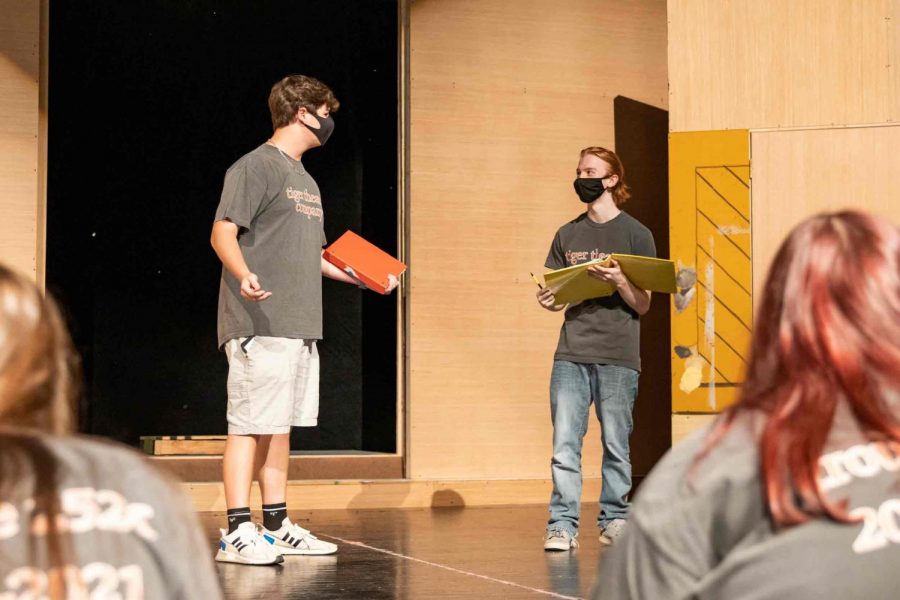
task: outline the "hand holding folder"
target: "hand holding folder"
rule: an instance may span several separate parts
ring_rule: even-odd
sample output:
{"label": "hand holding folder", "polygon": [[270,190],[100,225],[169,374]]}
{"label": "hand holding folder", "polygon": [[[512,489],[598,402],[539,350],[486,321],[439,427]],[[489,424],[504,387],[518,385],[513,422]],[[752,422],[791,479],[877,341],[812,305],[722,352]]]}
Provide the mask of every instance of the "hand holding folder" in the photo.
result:
{"label": "hand holding folder", "polygon": [[623,273],[633,284],[641,289],[664,293],[675,293],[677,289],[675,281],[675,267],[673,261],[648,257],[619,254],[610,254],[589,262],[545,273],[544,276],[547,287],[552,290],[557,304],[577,303],[587,299],[612,295],[617,290],[613,284],[599,280],[589,275],[588,268],[595,265],[608,267],[613,260],[617,262]]}
{"label": "hand holding folder", "polygon": [[366,288],[370,289],[384,295],[389,293],[392,288],[392,278],[398,281],[400,276],[406,269],[406,265],[383,251],[353,232],[348,231],[324,251],[323,255],[325,259],[364,284]]}

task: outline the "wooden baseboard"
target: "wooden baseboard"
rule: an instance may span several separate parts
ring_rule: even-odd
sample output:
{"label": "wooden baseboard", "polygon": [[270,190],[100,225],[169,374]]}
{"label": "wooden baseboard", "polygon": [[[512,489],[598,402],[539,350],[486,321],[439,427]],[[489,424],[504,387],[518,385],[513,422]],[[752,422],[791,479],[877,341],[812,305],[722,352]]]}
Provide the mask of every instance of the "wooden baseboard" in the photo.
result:
{"label": "wooden baseboard", "polygon": [[693,432],[711,423],[719,415],[715,414],[672,414],[672,442],[673,446],[678,443]]}
{"label": "wooden baseboard", "polygon": [[196,456],[217,455],[223,455],[227,436],[223,435],[189,435],[187,436],[141,436],[141,447],[146,454],[158,456],[192,455]]}
{"label": "wooden baseboard", "polygon": [[[547,504],[553,484],[550,479],[536,480],[490,480],[434,481],[393,480],[379,481],[290,481],[287,492],[287,503],[294,510],[413,508]],[[199,482],[182,484],[197,511],[225,512],[226,506],[222,483]],[[600,478],[584,479],[582,496],[585,502],[596,502],[600,493]],[[261,503],[258,487],[254,484],[251,493],[250,507],[259,507]]]}
{"label": "wooden baseboard", "polygon": [[[365,480],[398,479],[403,477],[403,456],[392,454],[369,453],[365,454],[297,454],[290,456],[288,476],[290,480]],[[215,456],[156,456],[149,458],[152,463],[185,482],[222,482],[222,455]]]}

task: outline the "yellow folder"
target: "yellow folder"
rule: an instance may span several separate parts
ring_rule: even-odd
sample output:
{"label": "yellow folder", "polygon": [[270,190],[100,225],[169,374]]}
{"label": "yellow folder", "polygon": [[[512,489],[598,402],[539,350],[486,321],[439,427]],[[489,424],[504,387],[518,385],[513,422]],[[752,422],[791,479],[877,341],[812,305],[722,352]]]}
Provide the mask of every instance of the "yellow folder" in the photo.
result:
{"label": "yellow folder", "polygon": [[591,277],[587,271],[588,267],[595,265],[608,266],[611,260],[615,260],[629,280],[641,289],[664,293],[673,293],[677,291],[675,277],[675,266],[673,261],[648,257],[619,254],[611,254],[585,263],[545,273],[544,276],[547,287],[552,290],[557,304],[577,303],[587,299],[613,295],[616,286]]}

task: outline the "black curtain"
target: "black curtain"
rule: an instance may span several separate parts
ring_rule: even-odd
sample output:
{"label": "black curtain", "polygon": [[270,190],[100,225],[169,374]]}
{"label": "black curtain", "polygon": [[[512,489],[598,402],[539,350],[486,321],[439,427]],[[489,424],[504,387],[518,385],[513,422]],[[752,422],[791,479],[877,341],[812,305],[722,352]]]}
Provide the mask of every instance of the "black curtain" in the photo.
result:
{"label": "black curtain", "polygon": [[[337,129],[326,147],[308,152],[303,161],[322,189],[326,233],[332,242],[350,228],[391,253],[396,253],[398,27],[396,0],[358,0],[245,2],[218,0],[168,2],[95,0],[89,3],[57,3],[51,12],[50,48],[47,288],[61,300],[85,365],[86,392],[81,411],[81,430],[136,444],[140,435],[224,433],[226,361],[216,347],[215,324],[220,265],[208,242],[225,170],[239,157],[265,141],[272,134],[266,99],[273,83],[288,73],[315,75],[331,87],[343,105],[335,117]],[[322,361],[320,427],[294,431],[293,448],[394,450],[395,395],[396,299],[325,280],[325,340],[319,344]]]}

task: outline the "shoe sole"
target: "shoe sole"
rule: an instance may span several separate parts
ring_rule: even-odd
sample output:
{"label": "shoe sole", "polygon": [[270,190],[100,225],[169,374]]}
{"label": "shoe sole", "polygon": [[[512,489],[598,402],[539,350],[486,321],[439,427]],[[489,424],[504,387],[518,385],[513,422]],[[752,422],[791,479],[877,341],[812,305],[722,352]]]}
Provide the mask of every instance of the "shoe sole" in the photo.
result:
{"label": "shoe sole", "polygon": [[262,559],[254,559],[222,550],[220,548],[215,557],[215,561],[220,562],[258,566],[275,565],[285,562],[283,556],[279,555],[274,560]]}
{"label": "shoe sole", "polygon": [[567,544],[564,542],[549,542],[544,544],[544,551],[564,551],[572,549],[577,548],[577,543],[573,542],[574,543]]}
{"label": "shoe sole", "polygon": [[571,549],[571,546],[555,545],[545,545],[544,548],[545,551],[566,551]]}
{"label": "shoe sole", "polygon": [[308,555],[312,556],[319,555],[329,555],[337,553],[338,549],[336,546],[333,550],[310,550],[298,549],[288,544],[285,544],[277,535],[270,531],[264,529],[263,534],[267,539],[270,538],[273,540],[273,545],[281,554],[288,555]]}
{"label": "shoe sole", "polygon": [[305,550],[289,547],[275,546],[283,555],[329,555],[337,553],[337,547],[333,550]]}

